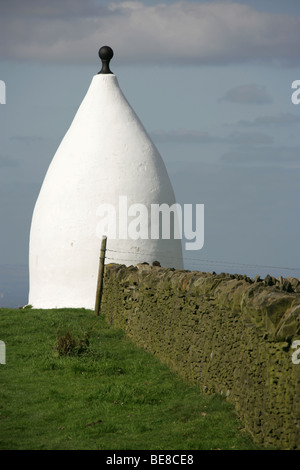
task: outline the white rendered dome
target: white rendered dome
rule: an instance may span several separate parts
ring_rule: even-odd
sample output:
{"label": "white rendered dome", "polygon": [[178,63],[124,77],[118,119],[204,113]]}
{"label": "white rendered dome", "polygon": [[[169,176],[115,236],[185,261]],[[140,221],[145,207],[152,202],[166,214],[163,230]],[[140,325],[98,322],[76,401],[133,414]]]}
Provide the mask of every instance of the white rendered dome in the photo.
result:
{"label": "white rendered dome", "polygon": [[[34,209],[30,234],[29,257],[30,287],[28,303],[35,308],[94,308],[101,238],[100,214],[99,207],[108,204],[115,206],[117,217],[124,216],[124,202],[130,207],[134,204],[141,204],[150,209],[151,204],[165,204],[172,206],[175,202],[174,193],[162,158],[120,89],[116,76],[108,70],[94,76],[85,97],[80,106],[48,169]],[[106,264],[114,262],[129,265],[158,260],[163,267],[174,267],[179,269],[183,267],[181,239],[154,239],[150,237],[142,239],[121,238],[118,229],[116,239],[108,237],[107,241]],[[128,223],[133,219],[128,217]]]}

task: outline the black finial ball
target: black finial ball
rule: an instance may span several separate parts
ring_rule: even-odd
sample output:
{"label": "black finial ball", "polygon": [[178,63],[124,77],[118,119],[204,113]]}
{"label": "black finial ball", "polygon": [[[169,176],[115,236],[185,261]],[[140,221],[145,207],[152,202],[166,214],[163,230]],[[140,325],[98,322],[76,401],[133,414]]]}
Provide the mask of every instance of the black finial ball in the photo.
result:
{"label": "black finial ball", "polygon": [[112,49],[108,46],[104,46],[99,49],[99,56],[102,62],[102,68],[99,74],[112,74],[112,73],[109,67],[109,63],[112,58],[114,54]]}
{"label": "black finial ball", "polygon": [[108,46],[104,46],[99,49],[99,56],[101,60],[111,60],[114,54],[112,49]]}

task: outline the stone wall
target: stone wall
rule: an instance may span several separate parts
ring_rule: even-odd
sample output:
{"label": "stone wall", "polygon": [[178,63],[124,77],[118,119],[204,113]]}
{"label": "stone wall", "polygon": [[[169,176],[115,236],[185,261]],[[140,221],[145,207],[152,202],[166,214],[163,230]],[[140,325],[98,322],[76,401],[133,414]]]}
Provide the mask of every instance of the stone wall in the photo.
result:
{"label": "stone wall", "polygon": [[199,386],[201,390],[209,394],[218,393],[223,394],[235,405],[238,415],[257,443],[283,449],[300,449],[300,365],[291,359],[296,350],[291,347],[293,342],[300,338],[300,282],[296,279],[274,279],[268,275],[262,282],[259,277],[254,280],[238,275],[178,271],[141,264],[135,267],[116,265],[106,265],[102,303],[102,312],[111,323],[122,328],[135,343],[153,354],[184,379]]}

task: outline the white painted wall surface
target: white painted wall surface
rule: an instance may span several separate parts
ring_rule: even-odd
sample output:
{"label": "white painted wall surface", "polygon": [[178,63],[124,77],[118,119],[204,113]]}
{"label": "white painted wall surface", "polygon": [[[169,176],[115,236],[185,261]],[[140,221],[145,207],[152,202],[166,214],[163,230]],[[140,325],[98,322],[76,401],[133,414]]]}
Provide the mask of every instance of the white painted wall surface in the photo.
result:
{"label": "white painted wall surface", "polygon": [[[152,203],[165,203],[171,206],[175,201],[173,190],[162,158],[120,89],[115,74],[99,74],[94,76],[86,95],[77,112],[50,165],[35,206],[31,225],[29,255],[30,282],[29,303],[35,308],[56,308],[69,307],[94,309],[101,238],[96,232],[98,221],[97,210],[100,204],[111,203],[117,208],[119,204],[119,196],[127,196],[129,205],[136,203],[146,204],[149,208]],[[133,240],[129,238],[122,240],[107,240],[107,263],[114,262],[130,265],[145,261],[151,263],[155,260],[160,261],[163,267],[183,268],[181,240]]]}

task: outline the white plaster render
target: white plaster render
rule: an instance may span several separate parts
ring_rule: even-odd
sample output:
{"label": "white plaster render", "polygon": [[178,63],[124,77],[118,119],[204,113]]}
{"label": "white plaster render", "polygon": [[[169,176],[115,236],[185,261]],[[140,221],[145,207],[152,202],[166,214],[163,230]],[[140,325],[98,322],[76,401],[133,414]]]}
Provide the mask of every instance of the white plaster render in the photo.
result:
{"label": "white plaster render", "polygon": [[[28,303],[35,308],[94,308],[101,238],[97,234],[97,209],[100,204],[110,203],[118,207],[119,196],[125,195],[128,199],[128,204],[141,203],[147,205],[165,203],[171,205],[175,202],[174,193],[163,161],[135,113],[120,90],[116,76],[112,74],[99,74],[94,76],[87,92],[77,112],[50,165],[34,208],[30,234],[29,255],[30,287]],[[106,264],[113,262],[132,265],[145,261],[151,263],[155,260],[160,261],[163,267],[183,268],[181,240],[154,240],[108,239]]]}

